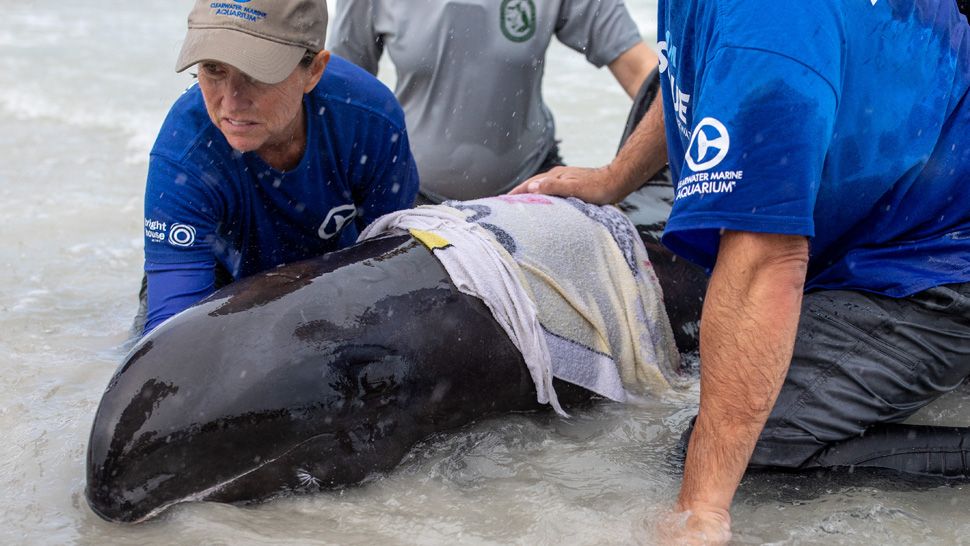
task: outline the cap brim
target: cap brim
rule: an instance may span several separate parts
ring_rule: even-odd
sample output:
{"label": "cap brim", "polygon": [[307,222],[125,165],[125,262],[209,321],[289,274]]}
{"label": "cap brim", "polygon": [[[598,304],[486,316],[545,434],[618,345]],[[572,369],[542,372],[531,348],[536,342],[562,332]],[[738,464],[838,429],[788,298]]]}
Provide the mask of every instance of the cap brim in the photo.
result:
{"label": "cap brim", "polygon": [[180,72],[202,61],[211,60],[231,65],[256,80],[264,83],[273,84],[281,82],[292,73],[307,50],[303,47],[279,43],[236,30],[220,28],[189,28],[176,65],[176,72]]}

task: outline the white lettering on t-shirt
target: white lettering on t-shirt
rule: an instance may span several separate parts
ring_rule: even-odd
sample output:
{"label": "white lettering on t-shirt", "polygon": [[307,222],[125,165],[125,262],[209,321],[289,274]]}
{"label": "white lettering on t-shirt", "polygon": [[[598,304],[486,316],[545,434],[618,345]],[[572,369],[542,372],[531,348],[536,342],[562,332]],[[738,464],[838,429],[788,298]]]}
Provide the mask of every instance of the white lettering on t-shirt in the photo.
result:
{"label": "white lettering on t-shirt", "polygon": [[148,218],[144,218],[145,237],[152,242],[164,242],[167,235],[167,223]]}
{"label": "white lettering on t-shirt", "polygon": [[676,200],[696,195],[708,194],[729,193],[733,192],[736,186],[743,178],[744,174],[742,170],[725,170],[710,172],[700,172],[694,173],[681,179],[677,185]]}
{"label": "white lettering on t-shirt", "polygon": [[727,182],[705,182],[683,185],[678,187],[676,200],[698,194],[729,193],[733,191],[737,182],[732,180]]}
{"label": "white lettering on t-shirt", "polygon": [[659,66],[659,70],[660,74],[667,73],[669,81],[673,108],[676,115],[676,120],[679,131],[686,137],[690,136],[687,126],[687,122],[691,95],[684,93],[677,84],[674,74],[672,70],[668,72],[668,68],[676,68],[677,62],[677,50],[675,46],[668,46],[670,39],[669,33],[667,33],[666,40],[658,42],[659,54],[658,52]]}

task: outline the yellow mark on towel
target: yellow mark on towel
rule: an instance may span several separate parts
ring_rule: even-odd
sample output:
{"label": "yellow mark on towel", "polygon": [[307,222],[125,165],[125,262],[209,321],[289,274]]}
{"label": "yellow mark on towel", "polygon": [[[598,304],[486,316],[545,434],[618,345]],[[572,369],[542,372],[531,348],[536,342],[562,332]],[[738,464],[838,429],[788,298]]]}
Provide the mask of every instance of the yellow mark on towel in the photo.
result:
{"label": "yellow mark on towel", "polygon": [[430,250],[433,250],[450,246],[450,242],[441,236],[431,232],[415,229],[409,229],[410,234]]}

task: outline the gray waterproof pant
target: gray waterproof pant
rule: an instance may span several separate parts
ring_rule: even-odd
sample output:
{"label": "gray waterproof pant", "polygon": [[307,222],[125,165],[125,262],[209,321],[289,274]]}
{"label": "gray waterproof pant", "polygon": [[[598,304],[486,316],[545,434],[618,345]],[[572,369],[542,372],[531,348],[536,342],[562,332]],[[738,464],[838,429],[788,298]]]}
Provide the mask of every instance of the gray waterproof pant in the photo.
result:
{"label": "gray waterproof pant", "polygon": [[908,425],[899,424],[934,399],[960,385],[970,373],[970,283],[936,287],[902,299],[851,291],[820,291],[805,295],[791,369],[751,459],[751,467],[811,468],[824,467],[870,467],[891,469],[911,474],[970,478],[970,420],[966,428]]}

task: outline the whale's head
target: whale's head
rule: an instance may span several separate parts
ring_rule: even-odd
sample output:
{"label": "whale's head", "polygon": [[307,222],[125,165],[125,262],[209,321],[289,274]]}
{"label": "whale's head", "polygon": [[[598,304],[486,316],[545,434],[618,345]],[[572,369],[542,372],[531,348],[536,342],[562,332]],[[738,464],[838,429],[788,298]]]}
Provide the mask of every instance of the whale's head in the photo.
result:
{"label": "whale's head", "polygon": [[[414,334],[399,323],[416,305],[400,299],[440,290],[440,269],[426,281],[407,267],[408,253],[417,243],[398,238],[370,242],[327,257],[281,268],[236,282],[159,326],[136,344],[110,381],[96,415],[89,442],[86,495],[92,509],[105,520],[138,523],[177,503],[196,500],[258,500],[302,488],[311,489],[361,481],[368,470],[345,462],[357,456],[366,440],[351,424],[362,403],[402,402],[400,379],[413,361],[400,337]],[[409,281],[401,282],[402,267]],[[428,252],[421,259],[434,261]],[[435,300],[425,294],[421,301]]]}

